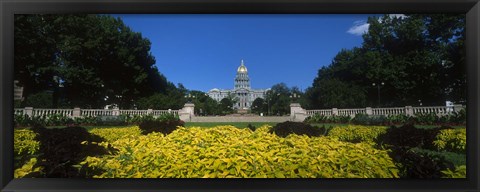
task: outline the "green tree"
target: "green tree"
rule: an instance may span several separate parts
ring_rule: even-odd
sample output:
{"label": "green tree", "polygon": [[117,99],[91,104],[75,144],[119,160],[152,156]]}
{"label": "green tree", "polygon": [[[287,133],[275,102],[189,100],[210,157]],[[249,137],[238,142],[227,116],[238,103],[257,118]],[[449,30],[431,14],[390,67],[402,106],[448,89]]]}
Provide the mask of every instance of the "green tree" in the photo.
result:
{"label": "green tree", "polygon": [[268,111],[268,107],[266,101],[262,98],[257,98],[252,102],[251,111],[253,113],[259,114],[262,113],[266,115]]}
{"label": "green tree", "polygon": [[307,89],[306,93],[308,108],[354,107],[377,106],[381,94],[381,106],[394,106],[417,105],[420,99],[424,105],[444,105],[445,100],[451,100],[457,102],[465,102],[465,53],[464,49],[465,27],[465,15],[451,14],[412,14],[405,17],[394,17],[387,15],[380,17],[372,17],[368,18],[369,30],[363,36],[364,41],[361,47],[341,51],[337,54],[329,65],[321,68],[313,82],[311,87]]}
{"label": "green tree", "polygon": [[[15,41],[15,79],[19,80],[27,98],[32,94],[48,90],[53,91],[54,108],[58,103],[60,95],[70,103],[71,107],[94,108],[102,107],[106,104],[116,103],[122,108],[131,108],[137,99],[149,96],[155,93],[162,93],[167,94],[167,90],[176,88],[173,84],[167,81],[154,65],[155,59],[150,52],[151,43],[139,33],[134,32],[119,19],[104,15],[86,15],[16,15],[14,33]],[[63,93],[60,92],[59,86],[63,86]]]}
{"label": "green tree", "polygon": [[195,113],[201,115],[216,115],[221,113],[222,112],[218,110],[218,104],[215,100],[211,98],[204,92],[200,91],[193,90],[189,92],[191,93],[190,94],[196,97],[193,99],[195,106]]}
{"label": "green tree", "polygon": [[221,112],[221,114],[229,114],[233,113],[233,105],[234,103],[232,99],[230,98],[223,98],[220,102],[220,107],[219,105]]}
{"label": "green tree", "polygon": [[279,83],[274,85],[273,85],[271,89],[267,92],[266,96],[267,104],[268,104],[270,109],[270,114],[268,115],[282,115],[289,114],[290,112],[290,105],[293,99],[289,97],[295,93],[299,95],[303,95],[298,88],[294,87],[293,88],[289,88],[285,83]]}

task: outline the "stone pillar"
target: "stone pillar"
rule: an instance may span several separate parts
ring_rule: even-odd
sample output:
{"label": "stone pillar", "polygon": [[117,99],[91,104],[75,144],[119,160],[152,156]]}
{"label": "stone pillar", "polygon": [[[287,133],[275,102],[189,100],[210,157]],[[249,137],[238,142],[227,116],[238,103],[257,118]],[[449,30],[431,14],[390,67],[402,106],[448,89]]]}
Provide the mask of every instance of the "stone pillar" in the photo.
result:
{"label": "stone pillar", "polygon": [[371,107],[366,107],[366,114],[369,115],[373,115],[373,111]]}
{"label": "stone pillar", "polygon": [[300,104],[298,103],[291,103],[290,106],[290,116],[293,122],[294,121],[303,121],[307,117],[306,110],[302,108]]}
{"label": "stone pillar", "polygon": [[153,112],[153,110],[151,109],[147,109],[147,115],[154,113]]}
{"label": "stone pillar", "polygon": [[81,109],[79,108],[75,108],[74,107],[72,116],[75,117],[80,117],[81,115]]}
{"label": "stone pillar", "polygon": [[113,111],[112,115],[115,116],[119,116],[120,114],[120,113],[118,108],[114,108]]}
{"label": "stone pillar", "polygon": [[179,116],[180,120],[187,122],[190,122],[192,117],[194,117],[194,106],[196,106],[192,103],[186,103],[183,108],[179,110]]}
{"label": "stone pillar", "polygon": [[172,112],[172,110],[170,109],[168,109],[168,113],[171,114]]}
{"label": "stone pillar", "polygon": [[406,106],[405,109],[405,114],[408,116],[414,116],[414,114],[413,107],[411,106]]}
{"label": "stone pillar", "polygon": [[460,112],[463,108],[463,106],[462,105],[454,104],[453,107],[453,112],[457,112],[456,113]]}
{"label": "stone pillar", "polygon": [[34,116],[33,115],[33,107],[25,107],[24,112],[24,114],[30,117]]}
{"label": "stone pillar", "polygon": [[336,108],[332,108],[332,115],[336,115],[334,116],[338,115],[338,109]]}

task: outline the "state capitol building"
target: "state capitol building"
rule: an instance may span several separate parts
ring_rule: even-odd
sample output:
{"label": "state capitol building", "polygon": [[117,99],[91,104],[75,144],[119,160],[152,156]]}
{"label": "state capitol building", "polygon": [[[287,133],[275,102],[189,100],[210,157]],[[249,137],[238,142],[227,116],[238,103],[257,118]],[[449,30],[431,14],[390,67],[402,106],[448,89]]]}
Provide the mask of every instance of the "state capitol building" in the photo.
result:
{"label": "state capitol building", "polygon": [[234,89],[230,90],[222,90],[215,88],[208,91],[208,95],[212,98],[218,102],[224,98],[228,98],[229,94],[230,95],[235,98],[236,98],[236,102],[233,107],[235,109],[250,109],[252,103],[256,98],[260,98],[265,99],[266,93],[271,89],[251,89],[250,82],[247,69],[242,59],[241,64],[238,68],[234,82]]}

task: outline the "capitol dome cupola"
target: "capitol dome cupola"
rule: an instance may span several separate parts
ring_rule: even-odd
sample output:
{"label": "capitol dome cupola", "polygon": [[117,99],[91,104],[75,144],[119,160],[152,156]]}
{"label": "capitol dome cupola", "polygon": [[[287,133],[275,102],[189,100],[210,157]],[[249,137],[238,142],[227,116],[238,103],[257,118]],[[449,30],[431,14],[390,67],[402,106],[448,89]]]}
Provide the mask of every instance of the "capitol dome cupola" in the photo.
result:
{"label": "capitol dome cupola", "polygon": [[239,89],[242,88],[246,89],[250,89],[250,81],[248,75],[247,69],[245,65],[243,60],[241,60],[241,64],[238,68],[237,70],[237,74],[235,80],[235,89]]}
{"label": "capitol dome cupola", "polygon": [[244,64],[243,60],[241,60],[241,65],[238,67],[237,72],[238,73],[247,73],[248,72],[246,66]]}

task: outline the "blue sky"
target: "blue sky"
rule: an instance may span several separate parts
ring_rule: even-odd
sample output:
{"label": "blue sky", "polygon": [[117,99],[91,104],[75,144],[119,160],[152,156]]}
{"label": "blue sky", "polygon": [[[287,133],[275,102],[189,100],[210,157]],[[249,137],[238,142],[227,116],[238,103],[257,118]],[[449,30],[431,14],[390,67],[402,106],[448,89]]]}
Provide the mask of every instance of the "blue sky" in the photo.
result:
{"label": "blue sky", "polygon": [[194,90],[207,91],[213,88],[230,89],[234,88],[234,76],[242,58],[245,62],[251,81],[252,89],[263,89],[268,88],[277,83],[284,82],[290,87],[296,86],[304,90],[311,85],[319,69],[323,66],[329,65],[334,56],[341,50],[361,46],[362,40],[361,35],[369,26],[365,23],[369,15],[250,15],[224,14],[208,15],[201,14],[189,15],[164,15],[112,15],[116,17],[120,17],[133,31],[142,33],[143,37],[147,38],[152,42],[151,51],[156,60],[156,65],[161,73],[165,75],[168,80],[176,84],[181,82],[187,89]]}

